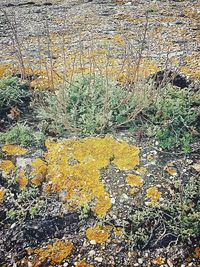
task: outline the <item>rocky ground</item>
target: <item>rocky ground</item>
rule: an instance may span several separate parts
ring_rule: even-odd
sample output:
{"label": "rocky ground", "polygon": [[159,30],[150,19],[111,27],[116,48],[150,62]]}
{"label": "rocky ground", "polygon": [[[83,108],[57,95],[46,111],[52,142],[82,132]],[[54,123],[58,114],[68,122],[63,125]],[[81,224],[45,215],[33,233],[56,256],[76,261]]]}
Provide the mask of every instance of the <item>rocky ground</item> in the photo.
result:
{"label": "rocky ground", "polygon": [[[146,0],[134,1],[64,1],[14,1],[10,2],[0,1],[3,11],[0,24],[1,44],[0,56],[3,63],[11,63],[15,69],[18,64],[18,70],[24,68],[25,72],[37,75],[36,84],[45,84],[45,78],[48,69],[50,77],[54,84],[76,73],[88,73],[91,68],[105,70],[110,75],[123,81],[131,79],[127,73],[134,72],[139,60],[140,66],[139,76],[147,76],[159,70],[171,67],[198,80],[200,70],[199,61],[199,15],[200,10],[199,1],[150,1]],[[9,67],[4,65],[0,68]],[[19,58],[23,57],[23,61]]]}
{"label": "rocky ground", "polygon": [[[85,139],[76,139],[47,141],[45,147],[24,149],[0,145],[0,261],[0,266],[84,266],[88,266],[199,267],[200,246],[199,239],[193,236],[193,232],[199,225],[198,193],[199,179],[199,150],[197,145],[188,157],[179,151],[164,152],[156,141],[125,131],[113,135]],[[194,81],[199,81],[200,75],[200,1],[152,1],[148,0],[122,1],[40,0],[31,1],[21,0],[10,1],[2,0],[0,4],[1,17],[0,22],[0,76],[10,72],[30,78],[33,88],[38,87],[51,89],[76,74],[87,73],[94,70],[115,78],[121,83],[130,83],[139,77],[147,77],[162,69],[171,67]],[[174,214],[179,214],[179,218],[184,218],[184,223],[180,225],[179,220],[173,218]],[[196,225],[188,222],[192,217],[196,218]],[[189,232],[191,230],[190,238],[184,238]],[[137,72],[137,77],[130,74]],[[84,181],[81,179],[84,172]],[[76,180],[74,185],[72,177]],[[195,208],[198,212],[193,214]]]}
{"label": "rocky ground", "polygon": [[[116,136],[117,143],[112,143],[116,150],[113,163],[105,163],[110,152],[106,151],[104,143],[109,151],[109,144],[114,140],[107,136],[108,144],[104,137],[74,141],[75,147],[74,154],[77,160],[82,158],[82,163],[85,167],[84,174],[85,188],[81,187],[81,178],[76,174],[77,183],[73,190],[78,190],[83,199],[79,199],[74,210],[73,202],[76,197],[65,201],[65,181],[60,177],[58,168],[62,166],[61,160],[66,162],[65,158],[69,150],[64,145],[65,140],[46,144],[49,152],[44,154],[42,150],[24,150],[17,147],[1,146],[3,160],[11,161],[14,165],[1,165],[1,184],[6,190],[5,197],[1,211],[1,266],[11,266],[16,263],[20,266],[73,266],[84,261],[95,266],[195,266],[199,266],[197,254],[195,254],[196,243],[192,240],[180,244],[178,229],[171,228],[168,223],[172,219],[168,207],[175,201],[178,209],[181,186],[193,188],[198,180],[198,153],[191,154],[189,157],[160,151],[158,145],[149,140],[138,143],[129,133],[121,133]],[[95,175],[95,166],[99,168],[102,164],[106,167],[101,169],[101,173],[98,181],[93,177],[95,185],[87,184],[87,178]],[[98,204],[98,197],[92,187],[96,187],[99,195],[100,190],[102,184],[106,193],[105,199],[100,197],[100,203]],[[48,247],[59,240],[64,243],[56,252]],[[84,195],[91,189],[90,194],[94,194],[90,201],[84,204]],[[189,199],[194,192],[191,190],[183,193],[181,197]],[[137,147],[133,146],[135,157],[128,146],[120,140],[124,140],[127,144],[136,143]],[[83,150],[84,142],[92,145],[87,149]],[[80,164],[75,163],[74,167],[78,170],[82,168]],[[197,195],[193,195],[193,200],[189,205],[194,205]],[[155,192],[148,194],[148,188],[154,188]],[[127,149],[130,156],[122,159]],[[92,160],[96,164],[86,166]],[[95,230],[89,236],[88,229]],[[159,209],[164,209],[165,213],[159,213]],[[63,148],[63,152],[59,152],[59,146]],[[119,147],[123,145],[123,152]],[[127,179],[133,175],[134,179]],[[66,249],[70,253],[64,254]],[[56,258],[51,255],[58,254]],[[54,180],[57,175],[59,180]],[[139,222],[142,227],[137,227]],[[68,189],[72,186],[68,184]],[[101,143],[99,148],[99,139]]]}

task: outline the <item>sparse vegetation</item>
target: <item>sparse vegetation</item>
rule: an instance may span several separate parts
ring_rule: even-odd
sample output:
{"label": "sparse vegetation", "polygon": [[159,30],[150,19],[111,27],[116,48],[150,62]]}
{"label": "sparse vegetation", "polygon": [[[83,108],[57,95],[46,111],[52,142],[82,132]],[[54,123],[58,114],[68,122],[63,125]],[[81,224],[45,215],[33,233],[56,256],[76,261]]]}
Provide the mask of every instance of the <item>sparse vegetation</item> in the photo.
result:
{"label": "sparse vegetation", "polygon": [[76,132],[80,132],[86,134],[103,133],[115,130],[121,128],[126,128],[131,126],[137,116],[142,110],[150,105],[153,100],[154,91],[151,84],[140,84],[137,89],[134,87],[132,91],[128,91],[122,88],[113,81],[105,78],[107,77],[97,76],[90,74],[92,75],[79,76],[73,80],[71,84],[66,85],[55,93],[46,93],[45,98],[46,105],[40,108],[38,116],[43,123],[46,124],[48,130],[61,135],[63,132],[72,130]]}
{"label": "sparse vegetation", "polygon": [[173,191],[171,199],[166,202],[165,201],[158,204],[150,205],[144,208],[135,210],[131,216],[130,214],[131,226],[131,231],[127,233],[129,237],[130,245],[133,249],[136,246],[142,249],[150,245],[154,247],[160,246],[160,244],[175,243],[182,241],[183,242],[197,242],[200,236],[200,223],[198,219],[200,215],[200,201],[198,197],[200,186],[200,181],[192,179],[183,186],[183,182],[171,181],[170,183],[170,187]]}
{"label": "sparse vegetation", "polygon": [[157,98],[153,105],[146,110],[145,114],[151,123],[149,125],[147,122],[147,127],[150,134],[155,136],[159,141],[161,146],[165,149],[169,149],[180,146],[184,153],[190,153],[190,145],[193,139],[193,133],[198,130],[196,126],[198,114],[198,106],[193,105],[198,101],[195,97],[195,93],[187,89],[181,89],[173,87],[170,84],[165,87],[161,89],[162,91]]}
{"label": "sparse vegetation", "polygon": [[7,132],[1,133],[0,134],[0,142],[1,144],[5,143],[9,143],[16,144],[24,146],[39,146],[43,145],[45,138],[44,134],[41,132],[37,132],[31,127],[25,124],[21,123],[17,123],[16,125],[10,128]]}
{"label": "sparse vegetation", "polygon": [[199,152],[199,108],[200,104],[199,85],[199,52],[195,45],[199,43],[197,28],[199,17],[196,1],[183,1],[149,1],[148,5],[139,0],[135,6],[132,1],[120,0],[107,5],[107,1],[72,1],[33,1],[25,3],[16,0],[14,4],[4,3],[1,9],[0,34],[2,42],[0,74],[0,266],[54,266],[61,265],[81,267],[112,266],[197,266],[200,255],[199,241],[200,237],[200,192],[199,173],[200,169]]}
{"label": "sparse vegetation", "polygon": [[23,102],[30,94],[28,90],[28,86],[27,83],[23,82],[19,79],[16,77],[7,77],[0,79],[0,111],[4,109],[9,108],[23,104]]}

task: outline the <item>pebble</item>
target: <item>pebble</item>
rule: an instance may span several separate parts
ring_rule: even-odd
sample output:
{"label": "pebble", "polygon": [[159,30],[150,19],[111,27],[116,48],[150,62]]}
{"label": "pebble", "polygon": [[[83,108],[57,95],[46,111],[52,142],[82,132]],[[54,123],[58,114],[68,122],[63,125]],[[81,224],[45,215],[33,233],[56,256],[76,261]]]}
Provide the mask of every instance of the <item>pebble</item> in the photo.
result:
{"label": "pebble", "polygon": [[167,258],[167,263],[169,267],[173,267],[174,266],[172,262],[168,259]]}
{"label": "pebble", "polygon": [[93,250],[90,250],[88,254],[91,258],[92,257],[97,253]]}
{"label": "pebble", "polygon": [[111,203],[114,204],[115,202],[115,198],[111,198]]}
{"label": "pebble", "polygon": [[143,263],[143,259],[141,258],[139,258],[138,261],[139,264],[142,264]]}
{"label": "pebble", "polygon": [[85,240],[82,246],[84,247],[87,247],[88,244]]}
{"label": "pebble", "polygon": [[124,192],[122,195],[122,197],[124,200],[128,200],[129,199],[128,194],[127,196]]}
{"label": "pebble", "polygon": [[125,3],[125,6],[129,6],[132,5],[132,2],[129,2]]}
{"label": "pebble", "polygon": [[104,260],[103,259],[102,257],[96,257],[94,260],[100,263]]}
{"label": "pebble", "polygon": [[13,229],[16,225],[16,223],[13,223],[10,228]]}
{"label": "pebble", "polygon": [[90,244],[95,245],[96,245],[96,241],[95,240],[91,240],[90,243]]}

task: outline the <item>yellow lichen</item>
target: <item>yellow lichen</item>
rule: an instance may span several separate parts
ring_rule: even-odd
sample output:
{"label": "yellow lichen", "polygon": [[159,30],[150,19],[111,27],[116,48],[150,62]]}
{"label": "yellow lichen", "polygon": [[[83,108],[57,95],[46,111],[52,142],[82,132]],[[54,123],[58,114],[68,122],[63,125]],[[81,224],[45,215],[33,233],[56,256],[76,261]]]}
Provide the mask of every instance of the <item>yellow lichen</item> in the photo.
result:
{"label": "yellow lichen", "polygon": [[196,247],[194,251],[195,251],[195,256],[199,258],[200,258],[200,247]]}
{"label": "yellow lichen", "polygon": [[53,248],[51,256],[51,260],[55,263],[60,263],[66,258],[70,255],[74,247],[72,243],[73,242],[67,241],[69,242],[65,242],[61,240],[57,240],[53,245]]}
{"label": "yellow lichen", "polygon": [[97,242],[95,243],[101,244],[107,241],[109,237],[109,232],[111,231],[106,228],[107,227],[95,226],[97,227],[92,227],[87,229],[86,231],[86,235],[87,237],[90,241],[93,240]]}
{"label": "yellow lichen", "polygon": [[136,169],[136,173],[137,172],[140,174],[145,174],[147,171],[148,170],[144,167],[139,167]]}
{"label": "yellow lichen", "polygon": [[124,38],[123,37],[119,35],[115,35],[112,40],[113,43],[115,44],[124,46],[125,44]]}
{"label": "yellow lichen", "polygon": [[5,152],[10,155],[23,155],[27,153],[28,151],[28,150],[17,145],[10,144],[6,144],[8,145],[5,145],[2,147],[2,151]]}
{"label": "yellow lichen", "polygon": [[5,188],[1,187],[0,190],[0,202],[1,204],[4,200],[5,194],[6,193]]}
{"label": "yellow lichen", "polygon": [[86,263],[85,260],[80,260],[82,261],[77,262],[75,266],[78,267],[93,267],[93,265],[89,264]]}
{"label": "yellow lichen", "polygon": [[140,152],[138,147],[131,145],[124,141],[120,142],[114,147],[114,158],[113,162],[119,169],[124,170],[130,170],[136,167],[139,163],[139,152]]}
{"label": "yellow lichen", "polygon": [[26,176],[26,174],[24,170],[21,170],[18,175],[17,179],[16,179],[19,184],[21,190],[24,190],[22,189],[26,188],[27,184],[28,184],[28,180]]}
{"label": "yellow lichen", "polygon": [[139,189],[135,187],[134,188],[130,188],[129,190],[129,194],[134,195],[139,192]]}
{"label": "yellow lichen", "polygon": [[41,248],[35,249],[34,252],[35,253],[39,255],[42,261],[43,262],[47,260],[48,259],[55,263],[59,264],[66,258],[70,255],[74,247],[71,241],[69,241],[57,240],[56,242],[52,244],[48,244],[48,245]]}
{"label": "yellow lichen", "polygon": [[168,166],[168,167],[165,168],[165,171],[169,173],[169,174],[175,176],[173,175],[177,175],[177,170],[173,167]]}
{"label": "yellow lichen", "polygon": [[144,182],[142,178],[140,176],[132,174],[129,174],[126,179],[127,183],[132,186],[140,187],[143,186]]}
{"label": "yellow lichen", "polygon": [[108,194],[105,194],[105,196],[98,198],[97,203],[96,203],[94,211],[98,216],[103,217],[105,216],[108,211],[111,207],[112,206],[111,201]]}
{"label": "yellow lichen", "polygon": [[2,170],[6,172],[6,173],[10,173],[15,167],[15,166],[12,161],[8,160],[2,160],[0,163],[0,170]]}
{"label": "yellow lichen", "polygon": [[156,256],[155,261],[154,259],[153,263],[159,265],[163,265],[165,263],[165,259],[160,256]]}
{"label": "yellow lichen", "polygon": [[[64,140],[56,142],[48,140],[45,143],[48,150],[45,157],[47,165],[47,171],[46,178],[48,182],[51,182],[51,186],[46,189],[56,192],[66,192],[66,198],[67,206],[73,209],[81,205],[87,204],[95,200],[96,205],[93,210],[99,216],[105,216],[107,212],[111,207],[111,201],[109,195],[105,190],[104,186],[100,179],[100,172],[101,168],[107,167],[111,160],[119,169],[131,169],[139,164],[139,149],[136,147],[125,142],[121,142],[114,139],[110,136],[107,136],[103,138],[98,137],[75,140]],[[75,162],[74,164],[70,164],[71,161]]]}
{"label": "yellow lichen", "polygon": [[151,199],[151,202],[158,202],[160,200],[161,196],[161,192],[158,191],[157,187],[153,186],[147,189],[147,197]]}
{"label": "yellow lichen", "polygon": [[7,75],[12,73],[12,68],[13,68],[11,64],[0,64],[0,78],[4,76],[8,76]]}
{"label": "yellow lichen", "polygon": [[41,184],[45,177],[47,169],[46,163],[41,159],[39,158],[35,158],[32,162],[31,164],[32,168],[32,170],[30,174],[33,177],[31,181],[35,186],[39,186]]}

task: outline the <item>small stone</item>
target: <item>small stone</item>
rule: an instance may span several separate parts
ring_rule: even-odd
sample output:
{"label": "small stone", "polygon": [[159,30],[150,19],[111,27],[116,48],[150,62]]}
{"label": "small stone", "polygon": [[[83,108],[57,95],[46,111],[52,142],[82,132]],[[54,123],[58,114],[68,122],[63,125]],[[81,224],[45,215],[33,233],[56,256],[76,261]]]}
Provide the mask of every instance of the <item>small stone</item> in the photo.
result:
{"label": "small stone", "polygon": [[10,228],[13,229],[16,225],[16,223],[13,223]]}
{"label": "small stone", "polygon": [[139,266],[139,263],[135,263],[134,266],[137,266],[135,267]]}
{"label": "small stone", "polygon": [[143,263],[143,259],[141,258],[139,258],[138,261],[139,264],[142,264]]}
{"label": "small stone", "polygon": [[90,250],[88,254],[91,258],[92,257],[97,253],[93,250]]}
{"label": "small stone", "polygon": [[111,198],[111,203],[114,204],[115,202],[115,198]]}
{"label": "small stone", "polygon": [[170,259],[167,259],[167,263],[169,267],[173,267],[174,266],[172,262],[171,263]]}
{"label": "small stone", "polygon": [[95,240],[91,240],[90,243],[90,244],[95,245],[96,245],[96,241]]}
{"label": "small stone", "polygon": [[128,200],[129,199],[128,194],[127,196],[124,192],[122,195],[122,196],[124,200]]}
{"label": "small stone", "polygon": [[66,261],[63,265],[63,267],[67,267],[68,265],[68,263]]}
{"label": "small stone", "polygon": [[104,260],[103,259],[102,257],[96,257],[94,260],[100,263]]}

